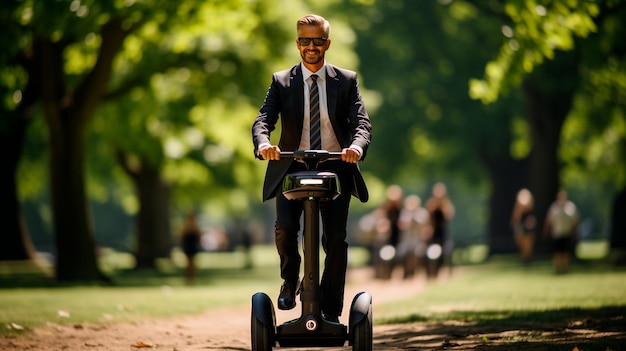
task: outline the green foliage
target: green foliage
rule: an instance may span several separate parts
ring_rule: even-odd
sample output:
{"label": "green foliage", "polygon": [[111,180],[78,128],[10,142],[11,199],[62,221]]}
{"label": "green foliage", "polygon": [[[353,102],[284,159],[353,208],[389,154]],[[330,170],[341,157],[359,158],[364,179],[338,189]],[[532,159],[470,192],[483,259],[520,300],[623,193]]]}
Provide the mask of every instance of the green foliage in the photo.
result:
{"label": "green foliage", "polygon": [[491,103],[498,99],[501,93],[507,93],[512,86],[518,85],[523,77],[531,72],[546,59],[554,59],[555,52],[559,50],[573,50],[576,37],[586,37],[597,30],[594,19],[600,12],[599,5],[595,2],[573,0],[569,1],[556,1],[542,2],[519,0],[506,1],[504,11],[512,23],[503,25],[501,29],[502,35],[506,38],[496,59],[486,64],[484,80],[472,79],[470,83],[470,93],[472,98],[479,99],[486,103]]}
{"label": "green foliage", "polygon": [[472,183],[479,182],[484,176],[475,159],[479,153],[498,154],[507,149],[510,141],[509,120],[519,114],[519,101],[513,96],[494,107],[485,107],[468,98],[467,83],[471,77],[482,69],[489,58],[489,53],[498,48],[500,42],[490,34],[496,30],[498,22],[483,18],[476,7],[465,2],[454,2],[447,6],[432,2],[415,2],[393,1],[356,9],[349,8],[344,12],[353,14],[351,22],[357,31],[358,39],[357,51],[361,59],[360,71],[367,88],[376,90],[383,98],[379,108],[370,112],[374,128],[373,144],[364,168],[373,169],[381,178],[402,180],[425,172],[434,177],[451,169],[463,169],[465,179]]}
{"label": "green foliage", "polygon": [[604,12],[602,24],[598,29],[598,33],[588,40],[579,44],[584,55],[584,63],[580,70],[583,83],[575,100],[573,109],[563,129],[563,143],[560,148],[559,153],[565,164],[564,178],[573,184],[582,184],[588,181],[583,174],[590,172],[598,179],[600,179],[621,189],[626,183],[626,126],[626,73],[626,62],[622,54],[626,46],[621,39],[626,33],[626,27],[623,20],[626,14],[623,9]]}
{"label": "green foliage", "polygon": [[26,134],[22,156],[19,166],[17,177],[18,180],[17,187],[18,196],[22,199],[35,199],[47,191],[48,181],[47,182],[48,166],[48,136],[44,121],[40,118],[35,118],[30,124]]}
{"label": "green foliage", "polygon": [[525,120],[521,118],[516,118],[511,121],[511,131],[512,137],[510,154],[516,159],[522,159],[528,156],[532,148],[532,144],[529,127]]}
{"label": "green foliage", "polygon": [[[250,127],[267,86],[258,82],[268,81],[275,61],[281,61],[283,49],[290,43],[294,25],[281,21],[284,9],[273,7],[263,1],[252,4],[246,2],[210,3],[199,5],[184,20],[172,23],[165,32],[158,21],[148,23],[126,41],[124,50],[119,57],[110,94],[110,101],[94,120],[92,129],[108,146],[103,152],[110,154],[120,151],[137,159],[147,161],[160,168],[165,179],[174,185],[175,204],[188,207],[195,203],[216,202],[227,204],[231,209],[246,210],[250,201],[259,201],[253,196],[241,197],[231,189],[242,188],[252,193],[260,182],[259,162],[253,160],[250,142]],[[94,176],[110,176],[110,167],[102,164]]]}

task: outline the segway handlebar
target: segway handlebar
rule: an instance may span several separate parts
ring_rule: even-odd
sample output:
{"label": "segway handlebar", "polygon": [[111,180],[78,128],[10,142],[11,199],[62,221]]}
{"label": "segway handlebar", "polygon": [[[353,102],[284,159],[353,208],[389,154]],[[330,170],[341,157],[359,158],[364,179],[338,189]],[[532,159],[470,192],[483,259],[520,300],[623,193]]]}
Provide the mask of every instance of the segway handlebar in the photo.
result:
{"label": "segway handlebar", "polygon": [[295,151],[281,151],[280,154],[281,158],[292,158],[302,160],[312,160],[312,159],[320,161],[327,160],[337,160],[341,159],[342,152],[331,152],[324,150],[297,150]]}
{"label": "segway handlebar", "polygon": [[306,164],[308,170],[313,170],[317,169],[320,164],[325,161],[330,160],[341,160],[342,152],[331,152],[324,150],[297,150],[292,152],[288,151],[282,152],[281,150],[280,154],[281,158],[292,158],[302,163]]}

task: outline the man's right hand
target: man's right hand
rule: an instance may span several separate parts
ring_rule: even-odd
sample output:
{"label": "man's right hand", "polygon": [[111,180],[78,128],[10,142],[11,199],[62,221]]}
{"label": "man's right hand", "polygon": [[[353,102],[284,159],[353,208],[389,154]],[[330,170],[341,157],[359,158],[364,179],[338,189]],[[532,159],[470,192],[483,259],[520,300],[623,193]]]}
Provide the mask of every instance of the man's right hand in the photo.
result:
{"label": "man's right hand", "polygon": [[260,148],[259,151],[260,156],[265,160],[279,160],[280,158],[280,153],[281,151],[279,147],[274,145],[268,145]]}

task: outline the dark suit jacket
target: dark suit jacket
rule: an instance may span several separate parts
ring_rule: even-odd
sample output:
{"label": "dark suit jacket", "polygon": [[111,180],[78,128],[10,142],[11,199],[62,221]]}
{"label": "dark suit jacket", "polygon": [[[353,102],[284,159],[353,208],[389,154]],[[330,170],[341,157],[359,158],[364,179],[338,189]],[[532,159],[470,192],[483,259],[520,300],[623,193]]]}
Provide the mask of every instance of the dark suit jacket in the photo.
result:
{"label": "dark suit jacket", "polygon": [[[281,151],[295,151],[299,146],[302,131],[304,115],[304,86],[301,65],[297,64],[290,69],[274,73],[271,85],[268,91],[263,105],[252,127],[253,142],[255,147],[255,155],[259,158],[258,147],[264,143],[270,143],[270,134],[275,128],[280,115],[281,127],[281,135],[278,145]],[[363,150],[362,161],[366,155],[371,139],[371,124],[359,91],[357,73],[336,67],[327,63],[325,67],[327,76],[326,85],[328,114],[341,148],[347,148],[353,144],[360,146]],[[276,192],[294,159],[282,159],[277,161],[269,161],[263,189],[263,202],[275,196]],[[358,164],[350,164],[353,176],[352,194],[365,203],[368,199],[368,192]]]}

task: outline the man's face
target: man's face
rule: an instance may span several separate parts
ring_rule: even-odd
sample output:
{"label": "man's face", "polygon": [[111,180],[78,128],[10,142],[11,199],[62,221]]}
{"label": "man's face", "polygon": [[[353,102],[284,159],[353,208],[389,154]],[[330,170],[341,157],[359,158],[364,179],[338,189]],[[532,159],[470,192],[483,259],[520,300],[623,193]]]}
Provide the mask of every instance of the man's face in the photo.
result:
{"label": "man's face", "polygon": [[[299,39],[296,39],[297,46],[300,52],[303,62],[310,65],[321,66],[324,60],[326,50],[329,48],[331,42],[329,38],[320,46],[315,46],[315,40],[311,40],[306,46],[302,44]],[[305,25],[298,28],[298,38],[314,38],[319,40],[319,38],[324,38],[325,34],[322,26]]]}

